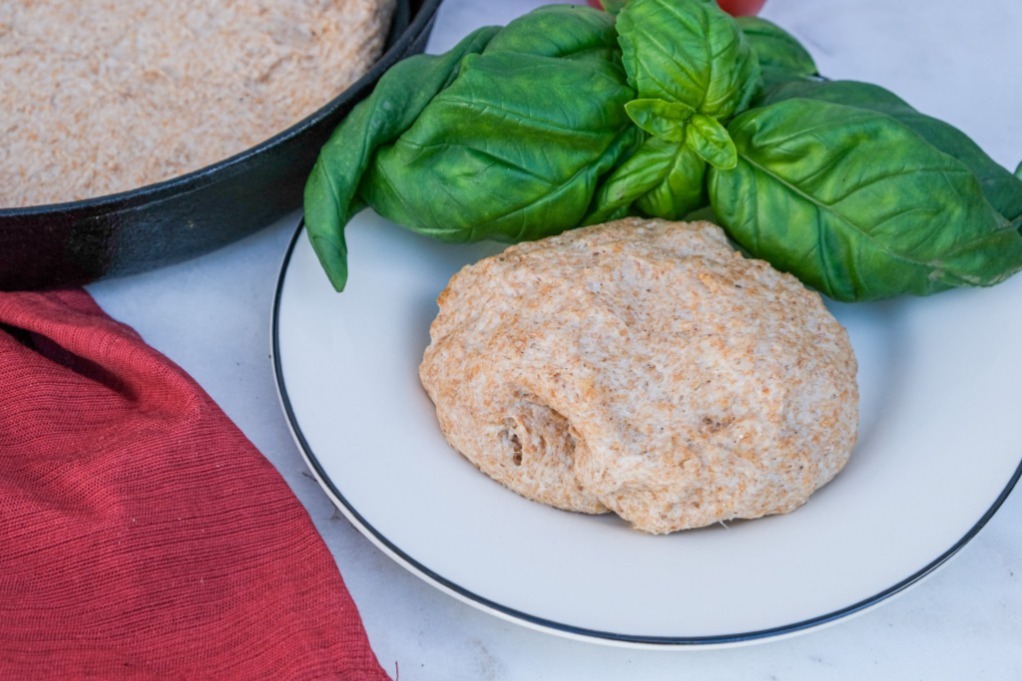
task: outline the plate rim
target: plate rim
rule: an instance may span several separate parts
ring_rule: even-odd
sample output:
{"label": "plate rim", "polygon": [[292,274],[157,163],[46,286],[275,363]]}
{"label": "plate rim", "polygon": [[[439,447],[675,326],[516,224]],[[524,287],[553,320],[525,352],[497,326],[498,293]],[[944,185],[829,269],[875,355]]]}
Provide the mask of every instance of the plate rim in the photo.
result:
{"label": "plate rim", "polygon": [[872,609],[920,582],[950,560],[982,530],[1011,494],[1022,475],[1022,456],[1009,480],[990,506],[960,539],[942,553],[907,577],[869,597],[833,611],[787,624],[744,632],[701,636],[684,636],[629,634],[567,624],[531,614],[503,605],[458,584],[420,563],[373,526],[346,498],[324,469],[302,431],[288,395],[281,362],[279,324],[284,285],[295,248],[305,231],[304,217],[301,217],[284,253],[276,280],[271,313],[271,356],[276,392],[290,432],[304,461],[334,506],[342,512],[360,533],[396,563],[435,588],[487,613],[529,628],[564,637],[610,645],[662,649],[718,648],[763,642],[784,638],[818,629]]}

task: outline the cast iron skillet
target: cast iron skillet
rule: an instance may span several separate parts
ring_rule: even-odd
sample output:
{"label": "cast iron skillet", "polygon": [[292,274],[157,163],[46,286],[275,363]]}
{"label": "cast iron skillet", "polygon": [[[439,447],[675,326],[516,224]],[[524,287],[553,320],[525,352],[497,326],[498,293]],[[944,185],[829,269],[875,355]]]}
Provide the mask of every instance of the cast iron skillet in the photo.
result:
{"label": "cast iron skillet", "polygon": [[214,249],[262,228],[300,207],[303,185],[321,146],[354,105],[368,95],[383,72],[400,59],[424,51],[440,0],[399,0],[383,56],[365,76],[317,112],[256,147],[202,169],[163,182],[120,193],[82,201],[22,208],[0,208],[0,289],[9,290],[78,285],[101,278],[138,272],[181,261]]}

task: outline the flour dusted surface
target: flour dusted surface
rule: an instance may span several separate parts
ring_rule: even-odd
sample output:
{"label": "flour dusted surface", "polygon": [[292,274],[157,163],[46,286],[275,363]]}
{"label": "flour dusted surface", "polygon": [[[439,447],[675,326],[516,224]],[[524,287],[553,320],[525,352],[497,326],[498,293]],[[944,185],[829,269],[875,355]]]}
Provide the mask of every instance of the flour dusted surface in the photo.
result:
{"label": "flour dusted surface", "polygon": [[82,199],[132,189],[199,169],[259,144],[325,105],[370,68],[380,54],[395,0],[197,0],[116,2],[112,0],[0,0],[0,207],[26,206]]}
{"label": "flour dusted surface", "polygon": [[422,382],[435,405],[440,427],[451,444],[484,472],[525,497],[564,509],[593,513],[613,511],[644,532],[665,533],[737,518],[752,518],[794,510],[845,466],[856,438],[858,417],[856,362],[845,331],[826,309],[818,295],[764,262],[745,258],[730,247],[722,230],[713,224],[629,219],[516,246],[459,271],[442,294],[420,370]]}

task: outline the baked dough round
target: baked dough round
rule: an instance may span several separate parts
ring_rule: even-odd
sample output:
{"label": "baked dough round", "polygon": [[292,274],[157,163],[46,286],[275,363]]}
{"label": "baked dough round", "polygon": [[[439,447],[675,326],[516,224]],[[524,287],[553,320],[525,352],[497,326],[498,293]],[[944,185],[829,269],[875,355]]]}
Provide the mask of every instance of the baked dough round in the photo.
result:
{"label": "baked dough round", "polygon": [[792,276],[734,251],[720,227],[707,222],[684,223],[630,218],[513,246],[456,273],[438,299],[439,309],[420,368],[421,382],[435,405],[440,426],[449,443],[486,474],[525,497],[563,509],[590,513],[615,512],[638,530],[660,534],[729,520],[789,512],[802,504],[846,464],[856,439],[858,418],[857,364],[846,333],[819,298]]}

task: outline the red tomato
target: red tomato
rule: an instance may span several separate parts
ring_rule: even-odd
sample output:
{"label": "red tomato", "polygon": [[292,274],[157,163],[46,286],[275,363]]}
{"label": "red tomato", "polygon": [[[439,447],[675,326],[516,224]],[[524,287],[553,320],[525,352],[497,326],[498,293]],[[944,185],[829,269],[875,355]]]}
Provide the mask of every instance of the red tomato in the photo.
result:
{"label": "red tomato", "polygon": [[765,0],[718,0],[718,4],[727,12],[735,16],[756,15],[761,9],[765,3]]}
{"label": "red tomato", "polygon": [[[718,4],[726,11],[734,16],[751,15],[757,14],[765,4],[765,0],[718,0]],[[588,4],[594,7],[601,8],[602,4],[600,0],[588,0]]]}

